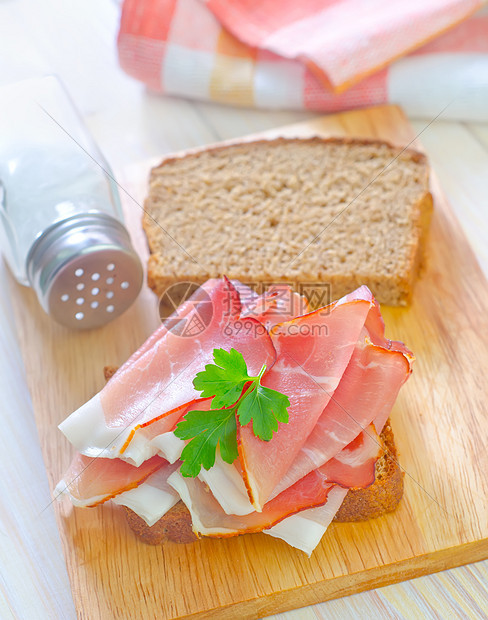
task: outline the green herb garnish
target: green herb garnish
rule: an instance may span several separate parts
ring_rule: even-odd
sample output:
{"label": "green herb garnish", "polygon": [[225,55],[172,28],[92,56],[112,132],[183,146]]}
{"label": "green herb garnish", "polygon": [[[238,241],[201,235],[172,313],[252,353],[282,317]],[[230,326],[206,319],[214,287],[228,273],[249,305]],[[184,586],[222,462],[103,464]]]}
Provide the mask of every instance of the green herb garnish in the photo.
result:
{"label": "green herb garnish", "polygon": [[202,466],[207,470],[214,466],[217,446],[224,461],[231,464],[238,457],[236,416],[243,427],[252,421],[252,429],[255,436],[265,441],[269,441],[277,430],[279,422],[288,423],[289,400],[286,395],[261,385],[261,380],[267,367],[263,365],[257,377],[249,376],[247,366],[242,354],[232,348],[229,352],[222,349],[214,349],[213,356],[215,364],[207,364],[204,371],[199,372],[193,381],[194,388],[201,392],[201,397],[213,397],[210,411],[190,411],[176,427],[175,436],[183,440],[190,440],[183,450],[180,458],[183,462],[179,472],[185,477],[197,477]]}

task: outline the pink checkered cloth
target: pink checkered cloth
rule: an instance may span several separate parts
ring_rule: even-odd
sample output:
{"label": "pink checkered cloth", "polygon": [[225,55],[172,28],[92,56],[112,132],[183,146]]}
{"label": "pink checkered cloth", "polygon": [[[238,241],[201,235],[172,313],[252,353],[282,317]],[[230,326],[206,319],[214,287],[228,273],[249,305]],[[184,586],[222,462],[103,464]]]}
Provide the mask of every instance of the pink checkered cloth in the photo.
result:
{"label": "pink checkered cloth", "polygon": [[196,99],[268,108],[309,109],[329,112],[388,102],[400,103],[414,116],[434,116],[448,103],[450,117],[488,120],[488,13],[481,12],[468,19],[484,2],[479,0],[205,0],[124,0],[118,43],[120,63],[127,73],[144,82],[153,90]]}

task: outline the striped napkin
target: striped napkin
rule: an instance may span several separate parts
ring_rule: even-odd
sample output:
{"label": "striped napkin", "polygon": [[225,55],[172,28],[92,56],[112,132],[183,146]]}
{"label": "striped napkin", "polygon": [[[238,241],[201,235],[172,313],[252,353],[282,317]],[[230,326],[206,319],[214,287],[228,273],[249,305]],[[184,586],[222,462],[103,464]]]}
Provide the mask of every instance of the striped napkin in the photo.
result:
{"label": "striped napkin", "polygon": [[124,0],[118,42],[120,64],[127,73],[144,82],[153,90],[169,94],[236,105],[269,108],[305,109],[329,112],[383,103],[400,103],[411,116],[432,118],[448,104],[445,116],[459,119],[488,120],[488,13],[484,11],[471,15],[484,3],[479,0],[205,0]]}

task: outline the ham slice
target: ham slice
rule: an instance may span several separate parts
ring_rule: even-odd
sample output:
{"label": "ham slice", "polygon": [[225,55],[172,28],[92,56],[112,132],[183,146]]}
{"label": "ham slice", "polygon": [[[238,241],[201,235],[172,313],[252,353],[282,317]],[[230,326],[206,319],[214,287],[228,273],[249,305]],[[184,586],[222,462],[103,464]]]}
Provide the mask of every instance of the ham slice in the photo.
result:
{"label": "ham slice", "polygon": [[274,326],[280,323],[311,312],[306,298],[298,293],[293,291],[289,285],[283,284],[271,285],[261,296],[254,296],[248,295],[245,306],[241,314],[241,318],[252,317],[256,319],[269,330]]}
{"label": "ham slice", "polygon": [[210,279],[193,292],[190,297],[177,307],[173,313],[163,321],[160,327],[152,333],[140,347],[131,356],[123,366],[121,366],[117,372],[126,372],[130,365],[135,362],[149,350],[154,347],[156,343],[170,331],[174,334],[181,335],[187,322],[185,320],[193,313],[198,316],[209,311],[205,308],[211,303],[211,296],[214,290],[218,288],[221,284],[221,279]]}
{"label": "ham slice", "polygon": [[243,475],[251,502],[257,511],[261,510],[303,446],[337,387],[349,362],[365,323],[369,311],[373,304],[373,297],[367,287],[361,287],[352,294],[327,307],[275,326],[270,332],[278,355],[275,364],[263,378],[263,385],[286,394],[290,398],[289,422],[281,425],[269,442],[263,442],[254,435],[250,426],[238,428],[238,449]]}
{"label": "ham slice", "polygon": [[138,486],[158,470],[166,466],[171,467],[165,460],[157,456],[147,460],[140,466],[136,467],[119,459],[92,458],[76,453],[63,479],[56,485],[55,493],[56,498],[63,494],[68,495],[74,505],[82,507],[92,507],[102,503],[122,493]]}
{"label": "ham slice", "polygon": [[328,463],[313,471],[264,505],[261,511],[242,515],[226,514],[212,493],[210,493],[206,484],[197,478],[184,478],[177,470],[168,478],[168,482],[178,493],[192,515],[193,528],[196,534],[214,537],[226,537],[246,533],[255,533],[272,528],[286,517],[317,506],[322,506],[327,502],[329,493],[337,484],[346,488],[365,488],[374,482],[375,463],[384,450],[381,443],[372,426],[359,436],[354,442]]}
{"label": "ham slice", "polygon": [[[326,476],[328,482],[333,482],[347,488],[364,488],[373,483],[375,462],[383,452],[383,444],[375,429],[373,424],[364,430],[350,443],[320,468],[321,473]],[[225,463],[217,450],[215,465],[207,471],[203,467],[198,477],[206,486],[226,514],[241,515],[247,515],[255,510],[249,500],[246,488],[237,461],[232,465]],[[185,443],[175,437],[171,432],[159,438],[160,444],[163,449],[160,454],[172,462],[178,461]]]}
{"label": "ham slice", "polygon": [[[369,337],[372,343],[377,346],[397,354],[403,355],[404,359],[408,366],[402,384],[406,381],[412,372],[413,363],[416,358],[403,342],[390,340],[385,337],[385,325],[381,313],[379,303],[374,299],[374,304],[368,316],[365,327],[367,328]],[[380,433],[389,415],[394,402],[394,398],[391,403],[385,402],[383,407],[377,411],[374,420],[375,427]],[[394,385],[394,381],[392,381],[392,388]]]}
{"label": "ham slice", "polygon": [[299,513],[287,517],[269,529],[263,530],[263,533],[283,540],[290,545],[305,552],[309,557],[319,543],[340,507],[347,493],[348,489],[343,488],[336,485],[329,491],[326,503],[322,506],[304,510]]}
{"label": "ham slice", "polygon": [[[334,394],[323,411],[312,431],[288,470],[279,481],[271,496],[276,496],[309,472],[325,463],[352,441],[365,428],[374,421],[377,431],[381,432],[401,387],[411,373],[412,355],[402,343],[397,343],[380,338],[378,330],[374,334],[375,340],[391,348],[373,344],[365,327],[355,347],[352,357]],[[373,306],[372,313],[377,315]]]}
{"label": "ham slice", "polygon": [[[242,515],[252,513],[254,509],[250,502],[238,460],[231,464],[224,462],[220,455],[220,451],[217,449],[215,463],[209,470],[201,469],[198,478],[204,482],[224,511],[228,514]],[[155,438],[153,442],[158,449],[158,454],[170,462],[174,463],[179,459],[186,442],[177,438],[171,431]]]}
{"label": "ham slice", "polygon": [[169,476],[179,467],[180,463],[174,463],[173,465],[167,464],[152,474],[143,482],[136,487],[119,494],[112,498],[112,502],[116,504],[125,506],[129,508],[141,517],[149,526],[153,525],[171,509],[179,500],[179,496],[173,488],[167,482]]}
{"label": "ham slice", "polygon": [[317,470],[283,493],[266,504],[261,511],[239,516],[226,514],[213,495],[209,493],[205,484],[197,478],[184,478],[177,470],[168,479],[169,484],[178,492],[181,498],[188,508],[192,516],[193,529],[197,535],[203,535],[213,537],[227,537],[245,533],[255,533],[271,527],[287,516],[310,507],[323,505],[326,501],[329,490],[333,487],[332,483],[326,483],[326,477]]}
{"label": "ham slice", "polygon": [[[228,279],[221,279],[207,288],[204,300],[200,300],[197,310],[201,311],[201,319],[205,327],[200,333],[185,337],[162,326],[157,337],[152,335],[149,345],[143,345],[143,353],[138,352],[126,362],[98,394],[65,420],[59,427],[78,451],[87,456],[111,458],[120,457],[137,466],[157,452],[150,444],[151,437],[172,430],[181,416],[200,399],[192,384],[193,377],[208,363],[213,362],[213,348],[236,349],[244,355],[250,374],[257,374],[263,365],[272,366],[276,355],[270,336],[260,323],[251,317],[245,320],[255,327],[252,337],[243,329],[240,320],[241,306],[238,293]],[[152,429],[148,427],[157,422],[157,428]]]}
{"label": "ham slice", "polygon": [[375,482],[375,466],[376,462],[384,452],[384,446],[373,424],[364,430],[349,444],[318,469],[326,477],[328,482],[333,482],[345,488],[366,488]]}

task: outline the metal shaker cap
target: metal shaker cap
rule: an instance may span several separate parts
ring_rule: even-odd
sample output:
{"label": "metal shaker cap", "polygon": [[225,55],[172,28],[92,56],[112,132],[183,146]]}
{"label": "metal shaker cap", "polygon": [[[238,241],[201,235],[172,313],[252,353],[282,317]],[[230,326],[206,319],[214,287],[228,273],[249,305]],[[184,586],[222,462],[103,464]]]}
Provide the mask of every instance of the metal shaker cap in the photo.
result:
{"label": "metal shaker cap", "polygon": [[80,213],[56,223],[45,230],[32,246],[26,260],[26,270],[31,286],[36,292],[43,309],[58,322],[72,328],[88,329],[102,326],[124,312],[136,298],[142,286],[143,272],[140,260],[133,248],[125,227],[116,219],[102,212]]}

